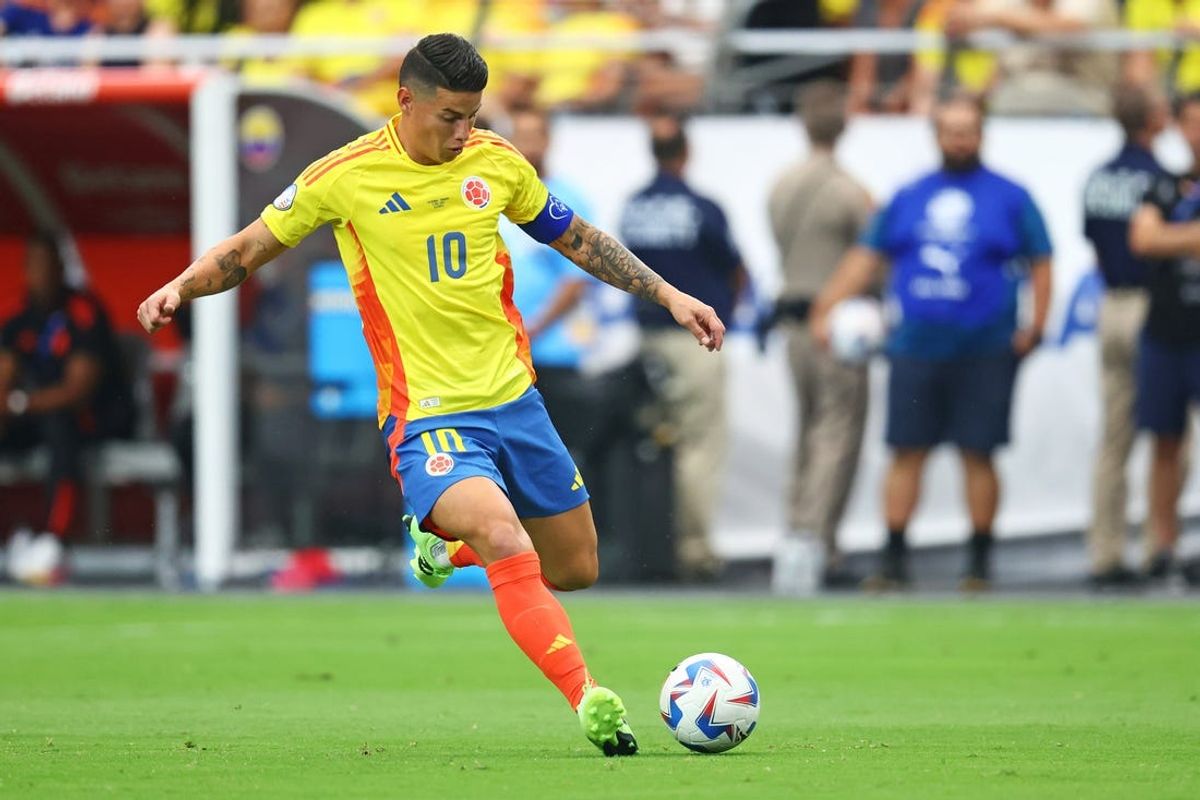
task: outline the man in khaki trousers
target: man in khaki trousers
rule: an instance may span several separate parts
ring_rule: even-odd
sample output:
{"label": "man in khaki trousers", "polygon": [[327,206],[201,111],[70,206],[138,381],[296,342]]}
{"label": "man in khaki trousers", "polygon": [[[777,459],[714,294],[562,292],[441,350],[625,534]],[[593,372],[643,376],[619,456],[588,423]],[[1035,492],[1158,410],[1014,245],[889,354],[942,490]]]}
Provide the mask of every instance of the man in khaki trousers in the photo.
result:
{"label": "man in khaki trousers", "polygon": [[[712,521],[722,482],[727,436],[724,362],[697,346],[691,336],[678,336],[675,321],[659,307],[640,302],[635,311],[642,331],[642,353],[651,369],[663,377],[655,384],[676,434],[674,450],[674,532],[678,572],[684,581],[709,581],[719,576],[722,565],[709,543]],[[679,119],[663,115],[650,122],[651,148],[658,171],[652,181],[629,200],[622,214],[620,233],[632,253],[654,266],[662,278],[713,307],[721,319],[730,319],[738,293],[747,277],[723,211],[712,200],[695,192],[684,179],[689,152],[685,130]]]}
{"label": "man in khaki trousers", "polygon": [[1117,588],[1137,583],[1138,575],[1123,563],[1127,529],[1127,462],[1136,437],[1134,413],[1136,358],[1148,306],[1146,287],[1148,265],[1129,251],[1129,222],[1145,191],[1159,178],[1168,174],[1151,153],[1153,142],[1166,125],[1168,111],[1165,99],[1153,89],[1132,86],[1119,88],[1114,97],[1114,114],[1125,136],[1120,152],[1090,175],[1084,190],[1085,234],[1092,243],[1105,284],[1097,325],[1101,362],[1103,422],[1094,475],[1092,521],[1088,533],[1091,584],[1097,588]]}
{"label": "man in khaki trousers", "polygon": [[[868,401],[867,366],[843,364],[814,343],[805,322],[810,305],[868,221],[873,206],[866,190],[838,165],[833,152],[845,126],[845,99],[838,84],[822,81],[801,92],[797,104],[811,147],[806,159],[789,167],[778,179],[770,195],[768,207],[773,234],[780,253],[784,284],[776,310],[777,321],[787,323],[789,354],[799,410],[799,437],[790,491],[789,534],[777,552],[773,581],[779,589],[797,581],[797,576],[782,573],[819,568],[819,583],[826,589],[857,587],[861,580],[843,567],[835,538],[857,468]],[[796,549],[807,551],[814,546],[823,549],[810,564],[794,557]],[[798,582],[811,585],[811,577]]]}

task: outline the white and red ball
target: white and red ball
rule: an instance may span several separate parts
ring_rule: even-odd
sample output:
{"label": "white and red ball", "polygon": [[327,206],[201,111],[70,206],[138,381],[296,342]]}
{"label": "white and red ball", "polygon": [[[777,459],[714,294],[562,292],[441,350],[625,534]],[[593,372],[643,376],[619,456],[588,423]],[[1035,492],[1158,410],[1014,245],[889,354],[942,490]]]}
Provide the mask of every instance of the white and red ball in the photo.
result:
{"label": "white and red ball", "polygon": [[700,753],[719,753],[733,748],[746,739],[754,730],[758,721],[760,698],[758,685],[747,669],[733,658],[718,653],[702,653],[684,660],[671,671],[663,686],[660,698],[660,709],[663,720],[676,739],[687,748]]}

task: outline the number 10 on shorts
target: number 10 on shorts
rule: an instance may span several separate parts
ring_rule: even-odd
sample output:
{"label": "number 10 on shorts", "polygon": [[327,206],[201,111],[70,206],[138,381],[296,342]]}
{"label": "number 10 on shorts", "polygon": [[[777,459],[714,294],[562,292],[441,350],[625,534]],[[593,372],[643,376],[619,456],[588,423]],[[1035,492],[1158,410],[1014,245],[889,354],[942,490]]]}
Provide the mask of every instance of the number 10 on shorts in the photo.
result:
{"label": "number 10 on shorts", "polygon": [[438,453],[465,452],[466,448],[457,430],[453,428],[445,428],[421,433],[421,439],[428,455],[434,455]]}

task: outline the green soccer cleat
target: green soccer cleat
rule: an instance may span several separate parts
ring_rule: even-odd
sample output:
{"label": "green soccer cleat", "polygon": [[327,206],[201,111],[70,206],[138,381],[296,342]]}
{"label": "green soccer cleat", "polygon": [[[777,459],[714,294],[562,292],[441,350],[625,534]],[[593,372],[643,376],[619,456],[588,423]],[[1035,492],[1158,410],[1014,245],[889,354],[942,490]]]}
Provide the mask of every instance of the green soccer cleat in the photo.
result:
{"label": "green soccer cleat", "polygon": [[612,690],[597,686],[592,686],[585,692],[577,711],[585,736],[593,743],[602,750],[605,756],[630,756],[638,753],[638,745],[628,724],[624,718],[625,708],[621,700]]}
{"label": "green soccer cleat", "polygon": [[413,557],[410,561],[410,567],[417,580],[430,589],[441,587],[454,571],[455,567],[449,564],[445,541],[433,534],[421,529],[415,515],[404,515],[404,522],[414,543]]}

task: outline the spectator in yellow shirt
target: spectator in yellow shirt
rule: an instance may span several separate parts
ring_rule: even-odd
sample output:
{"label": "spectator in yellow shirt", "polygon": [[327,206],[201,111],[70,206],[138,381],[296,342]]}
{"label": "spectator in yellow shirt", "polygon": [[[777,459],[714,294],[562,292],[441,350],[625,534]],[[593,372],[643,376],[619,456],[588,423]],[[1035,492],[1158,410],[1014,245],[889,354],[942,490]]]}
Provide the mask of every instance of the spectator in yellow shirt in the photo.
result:
{"label": "spectator in yellow shirt", "polygon": [[[1138,51],[1127,54],[1124,66],[1125,78],[1135,84],[1156,83],[1176,94],[1183,95],[1200,90],[1200,45],[1190,45],[1179,51],[1163,49],[1156,51]],[[1126,0],[1124,11],[1125,27],[1135,31],[1174,31],[1200,37],[1200,0]]]}
{"label": "spectator in yellow shirt", "polygon": [[[288,32],[296,13],[296,0],[242,0],[242,21],[229,30],[227,35],[234,37],[269,34],[282,34]],[[294,57],[280,57],[276,58],[260,57],[240,60],[228,65],[238,70],[245,80],[260,85],[278,85],[287,83],[304,76],[304,61]]]}
{"label": "spectator in yellow shirt", "polygon": [[176,32],[191,34],[210,34],[224,31],[238,23],[241,3],[237,0],[146,0],[146,10],[153,20],[166,20]]}
{"label": "spectator in yellow shirt", "polygon": [[[633,57],[629,51],[580,48],[553,51],[547,59],[537,97],[538,105],[547,108],[565,107],[580,110],[604,110],[614,106],[627,82]],[[601,0],[579,0],[563,3],[567,14],[549,28],[558,35],[622,38],[635,34],[640,30],[637,20],[629,14],[607,10]]]}
{"label": "spectator in yellow shirt", "polygon": [[[312,0],[301,8],[290,30],[295,36],[344,36],[348,37],[407,36],[415,39],[420,31],[425,4],[422,0]],[[365,112],[385,116],[394,111],[397,76],[402,57],[388,58],[370,54],[345,54],[307,59],[307,70],[310,77],[319,82],[338,87],[350,93]]]}

